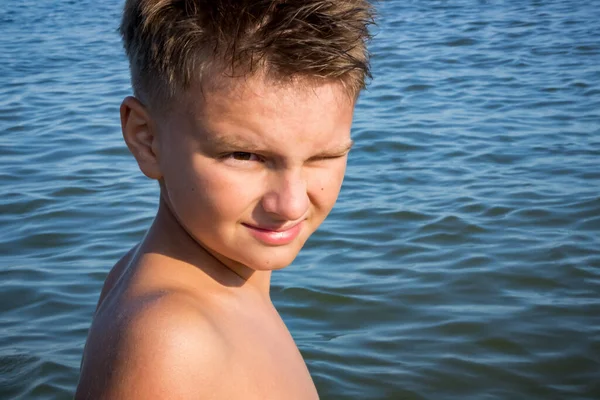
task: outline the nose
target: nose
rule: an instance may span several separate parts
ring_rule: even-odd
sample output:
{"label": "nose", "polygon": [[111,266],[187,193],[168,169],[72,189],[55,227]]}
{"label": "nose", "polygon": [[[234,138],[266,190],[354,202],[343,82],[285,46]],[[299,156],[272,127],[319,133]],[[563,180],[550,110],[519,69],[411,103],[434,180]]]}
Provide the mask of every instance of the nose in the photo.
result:
{"label": "nose", "polygon": [[285,221],[295,221],[300,219],[305,215],[309,205],[309,199],[307,191],[307,183],[304,178],[301,170],[281,170],[274,172],[270,180],[270,185],[269,189],[262,199],[262,207],[267,213],[272,214]]}

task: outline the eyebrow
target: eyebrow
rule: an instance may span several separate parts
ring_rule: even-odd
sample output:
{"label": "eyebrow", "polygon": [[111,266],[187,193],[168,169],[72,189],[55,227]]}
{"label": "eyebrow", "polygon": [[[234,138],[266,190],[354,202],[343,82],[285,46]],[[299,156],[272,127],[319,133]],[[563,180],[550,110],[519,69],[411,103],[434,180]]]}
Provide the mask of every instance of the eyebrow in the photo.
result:
{"label": "eyebrow", "polygon": [[310,157],[314,159],[341,156],[344,155],[350,151],[354,144],[354,140],[350,140],[350,141],[341,145],[324,150]]}
{"label": "eyebrow", "polygon": [[250,142],[236,137],[218,136],[213,136],[208,139],[209,144],[220,149],[242,149],[247,152],[253,152],[260,151],[261,148]]}
{"label": "eyebrow", "polygon": [[[257,153],[265,152],[265,149],[243,139],[240,139],[236,137],[218,136],[214,136],[207,140],[210,144],[210,145],[218,148],[231,149],[239,149],[245,152],[259,152]],[[314,159],[332,157],[344,155],[350,151],[354,144],[353,139],[347,142],[321,151],[309,158]]]}

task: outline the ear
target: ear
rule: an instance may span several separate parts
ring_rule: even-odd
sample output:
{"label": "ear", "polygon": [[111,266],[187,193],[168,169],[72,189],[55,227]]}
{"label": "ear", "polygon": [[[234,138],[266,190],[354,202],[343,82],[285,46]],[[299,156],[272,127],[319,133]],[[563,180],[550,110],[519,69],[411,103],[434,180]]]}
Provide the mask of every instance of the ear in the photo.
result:
{"label": "ear", "polygon": [[135,158],[141,171],[149,178],[158,180],[162,178],[162,174],[159,165],[159,154],[158,140],[153,122],[147,109],[139,100],[130,96],[124,99],[121,105],[120,110],[121,124],[123,137],[130,151]]}

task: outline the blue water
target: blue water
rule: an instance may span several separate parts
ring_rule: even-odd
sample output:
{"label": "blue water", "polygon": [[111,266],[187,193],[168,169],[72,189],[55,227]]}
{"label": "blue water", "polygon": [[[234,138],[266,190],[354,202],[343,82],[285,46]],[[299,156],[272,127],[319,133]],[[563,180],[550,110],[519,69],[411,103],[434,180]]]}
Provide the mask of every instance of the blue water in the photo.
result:
{"label": "blue water", "polygon": [[[272,297],[300,347],[323,399],[600,399],[600,11],[600,1],[465,1],[385,1],[378,2],[379,18],[371,48],[374,79],[358,103],[353,133],[356,145],[350,156],[347,176],[336,208],[291,267],[273,275]],[[80,1],[1,1],[0,12],[0,399],[70,399],[77,381],[81,353],[102,282],[113,263],[140,238],[151,221],[157,205],[158,186],[143,177],[121,140],[118,111],[121,98],[131,93],[127,65],[117,32],[122,0]]]}

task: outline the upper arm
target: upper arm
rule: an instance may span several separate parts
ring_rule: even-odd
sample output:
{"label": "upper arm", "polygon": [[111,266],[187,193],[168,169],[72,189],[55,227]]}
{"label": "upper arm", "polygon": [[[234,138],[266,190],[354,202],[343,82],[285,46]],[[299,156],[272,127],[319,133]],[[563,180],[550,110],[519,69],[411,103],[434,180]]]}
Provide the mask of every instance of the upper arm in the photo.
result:
{"label": "upper arm", "polygon": [[164,300],[157,300],[126,317],[113,334],[112,344],[105,350],[112,352],[105,362],[90,366],[87,372],[91,377],[99,380],[102,385],[90,384],[80,385],[77,398],[102,399],[193,399],[210,397],[219,386],[219,380],[225,376],[225,362],[227,358],[227,349],[222,338],[210,320],[201,315],[196,309],[180,301]]}

